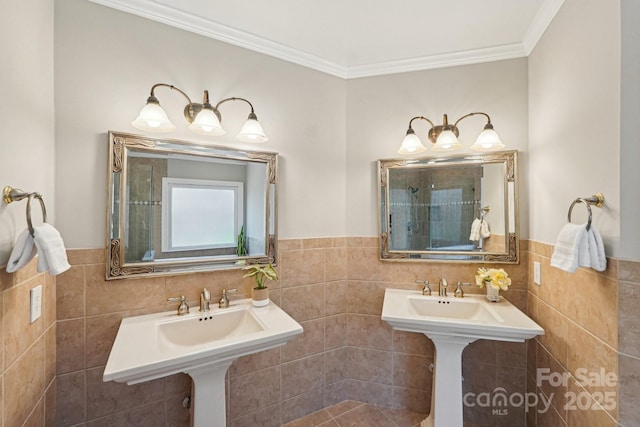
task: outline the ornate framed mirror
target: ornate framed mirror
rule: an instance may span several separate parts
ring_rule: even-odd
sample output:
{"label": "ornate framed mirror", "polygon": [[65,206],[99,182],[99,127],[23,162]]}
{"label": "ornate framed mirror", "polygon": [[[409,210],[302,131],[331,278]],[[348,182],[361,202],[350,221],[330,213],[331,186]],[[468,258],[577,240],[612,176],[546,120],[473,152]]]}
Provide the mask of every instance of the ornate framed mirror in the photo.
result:
{"label": "ornate framed mirror", "polygon": [[276,262],[277,231],[277,153],[245,151],[216,146],[113,132],[109,132],[107,239],[107,280],[145,275],[171,274],[236,267],[248,264]]}
{"label": "ornate framed mirror", "polygon": [[448,157],[428,157],[413,159],[390,159],[378,161],[378,212],[380,235],[380,260],[389,261],[466,262],[519,263],[519,240],[517,154],[514,150],[481,154],[465,154]]}

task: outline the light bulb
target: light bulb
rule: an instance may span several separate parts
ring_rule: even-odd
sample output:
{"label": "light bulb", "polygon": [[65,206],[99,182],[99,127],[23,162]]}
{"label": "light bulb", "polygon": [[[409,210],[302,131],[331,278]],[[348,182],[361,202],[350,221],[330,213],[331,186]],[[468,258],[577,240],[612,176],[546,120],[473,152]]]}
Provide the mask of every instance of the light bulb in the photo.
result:
{"label": "light bulb", "polygon": [[153,132],[170,132],[176,129],[175,127],[168,118],[166,113],[159,104],[159,103],[148,100],[147,104],[143,108],[136,119],[131,124],[135,127],[141,130]]}
{"label": "light bulb", "polygon": [[436,141],[433,147],[433,151],[448,151],[457,150],[463,147],[452,130],[446,129],[441,132]]}
{"label": "light bulb", "polygon": [[216,136],[225,134],[227,132],[222,127],[213,109],[205,106],[196,116],[193,122],[187,127],[193,132],[205,135]]}
{"label": "light bulb", "polygon": [[479,135],[475,142],[470,148],[477,151],[492,151],[499,150],[505,147],[498,135],[492,128],[485,128]]}
{"label": "light bulb", "polygon": [[235,136],[238,140],[246,142],[256,142],[254,143],[264,142],[268,141],[268,140],[261,125],[257,120],[255,114],[251,115],[250,113],[248,120],[244,124],[240,132]]}
{"label": "light bulb", "polygon": [[426,147],[422,144],[420,140],[415,134],[412,130],[407,132],[406,136],[404,138],[400,147],[397,152],[404,155],[421,153],[425,151]]}

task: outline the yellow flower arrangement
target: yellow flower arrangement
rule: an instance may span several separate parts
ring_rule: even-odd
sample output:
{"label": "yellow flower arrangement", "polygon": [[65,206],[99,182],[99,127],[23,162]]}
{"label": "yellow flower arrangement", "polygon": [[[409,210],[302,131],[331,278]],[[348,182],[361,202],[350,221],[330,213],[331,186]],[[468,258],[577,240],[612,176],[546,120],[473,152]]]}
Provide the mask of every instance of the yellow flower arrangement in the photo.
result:
{"label": "yellow flower arrangement", "polygon": [[508,290],[508,289],[511,284],[511,280],[506,272],[502,269],[495,269],[479,268],[476,273],[475,277],[476,285],[480,287],[491,286],[496,289]]}

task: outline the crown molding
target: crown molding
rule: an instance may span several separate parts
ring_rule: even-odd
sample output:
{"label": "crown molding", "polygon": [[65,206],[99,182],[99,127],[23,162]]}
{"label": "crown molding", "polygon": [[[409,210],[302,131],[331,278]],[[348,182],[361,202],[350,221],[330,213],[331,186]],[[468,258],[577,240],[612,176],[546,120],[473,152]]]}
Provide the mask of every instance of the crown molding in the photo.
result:
{"label": "crown molding", "polygon": [[322,58],[246,32],[163,5],[147,0],[88,0],[94,3],[122,11],[217,40],[240,47],[290,62],[345,79],[347,75],[347,67],[335,63]]}
{"label": "crown molding", "polygon": [[545,0],[524,37],[522,42],[527,56],[531,54],[537,44],[544,33],[563,4],[565,0]]}
{"label": "crown molding", "polygon": [[348,67],[276,42],[206,19],[179,10],[150,0],[89,0],[91,2],[145,18],[207,37],[293,63],[344,79],[350,79],[458,66],[525,57],[529,55],[565,0],[545,0],[540,10],[526,34],[523,42],[500,46],[451,53],[352,66]]}
{"label": "crown molding", "polygon": [[416,58],[362,65],[349,67],[347,77],[348,79],[366,77],[442,68],[518,58],[527,56],[524,47],[520,42],[508,45],[450,53],[420,57]]}

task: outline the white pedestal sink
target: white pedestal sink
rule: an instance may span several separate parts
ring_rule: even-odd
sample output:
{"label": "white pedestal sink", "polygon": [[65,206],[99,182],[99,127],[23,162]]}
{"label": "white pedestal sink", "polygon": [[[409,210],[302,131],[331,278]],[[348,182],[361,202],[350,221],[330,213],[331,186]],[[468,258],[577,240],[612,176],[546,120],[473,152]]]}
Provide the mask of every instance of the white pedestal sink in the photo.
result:
{"label": "white pedestal sink", "polygon": [[394,329],[406,331],[423,333],[433,341],[435,348],[435,363],[431,410],[430,416],[421,423],[421,427],[463,427],[462,364],[462,352],[468,344],[479,339],[519,342],[544,334],[544,330],[527,316],[503,298],[498,303],[491,303],[483,296],[471,295],[463,298],[428,296],[424,296],[418,291],[386,289],[382,313],[382,319],[388,322]]}
{"label": "white pedestal sink", "polygon": [[190,375],[193,381],[192,427],[226,427],[225,374],[232,362],[239,357],[276,347],[284,344],[303,331],[302,327],[274,303],[258,308],[252,306],[250,299],[236,300],[230,308],[220,309],[216,308],[204,314],[193,308],[188,315],[178,316],[175,311],[125,318],[120,326],[103,375],[103,380],[134,384],[159,378],[182,372]]}

